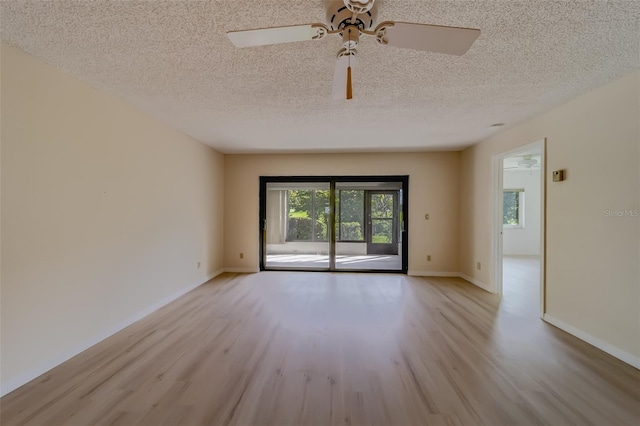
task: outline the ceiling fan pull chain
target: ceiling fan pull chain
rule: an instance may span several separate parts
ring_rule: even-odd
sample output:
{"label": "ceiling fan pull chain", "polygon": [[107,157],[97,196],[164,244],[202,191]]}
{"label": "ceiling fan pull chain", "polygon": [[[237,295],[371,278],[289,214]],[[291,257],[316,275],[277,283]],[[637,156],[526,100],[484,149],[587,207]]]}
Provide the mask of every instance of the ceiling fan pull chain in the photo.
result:
{"label": "ceiling fan pull chain", "polygon": [[351,73],[351,69],[350,65],[347,69],[347,82],[346,95],[346,99],[348,100],[352,99],[353,96],[352,91],[352,80]]}
{"label": "ceiling fan pull chain", "polygon": [[351,65],[351,28],[348,29],[349,37],[349,43],[347,43],[348,53],[348,60],[347,77],[346,98],[347,100],[352,99],[352,88]]}

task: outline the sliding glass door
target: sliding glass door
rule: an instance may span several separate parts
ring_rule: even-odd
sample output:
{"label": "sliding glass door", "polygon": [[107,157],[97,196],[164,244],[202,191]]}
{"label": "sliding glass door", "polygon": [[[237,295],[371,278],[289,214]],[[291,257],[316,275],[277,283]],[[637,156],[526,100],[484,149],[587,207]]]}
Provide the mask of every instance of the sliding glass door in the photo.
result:
{"label": "sliding glass door", "polygon": [[406,233],[408,176],[392,176],[378,177],[362,176],[353,177],[260,177],[260,226],[261,270],[365,271],[407,272],[406,252],[408,246]]}

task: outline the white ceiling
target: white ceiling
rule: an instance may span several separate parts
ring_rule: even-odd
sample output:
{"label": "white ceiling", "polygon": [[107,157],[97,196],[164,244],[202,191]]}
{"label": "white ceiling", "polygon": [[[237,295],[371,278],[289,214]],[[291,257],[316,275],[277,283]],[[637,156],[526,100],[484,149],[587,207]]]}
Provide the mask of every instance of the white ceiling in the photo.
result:
{"label": "white ceiling", "polygon": [[226,31],[326,21],[322,0],[114,1],[1,1],[1,38],[98,88],[126,100],[177,129],[224,152],[319,151],[376,151],[460,149],[500,130],[489,126],[500,121],[512,126],[640,67],[640,0],[607,1],[386,0],[380,4],[378,19],[478,28],[483,32],[466,55],[460,57],[380,46],[370,37],[360,39],[358,66],[354,71],[354,100],[338,101],[330,99],[335,56],[342,44],[336,35],[317,41],[238,49],[225,36]]}

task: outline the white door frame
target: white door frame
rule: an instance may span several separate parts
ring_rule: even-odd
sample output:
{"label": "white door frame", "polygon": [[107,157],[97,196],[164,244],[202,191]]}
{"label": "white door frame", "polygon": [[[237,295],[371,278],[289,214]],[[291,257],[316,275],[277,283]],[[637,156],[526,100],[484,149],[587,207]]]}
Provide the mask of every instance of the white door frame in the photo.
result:
{"label": "white door frame", "polygon": [[515,148],[511,150],[497,154],[492,157],[492,227],[491,250],[492,255],[491,270],[491,283],[493,283],[492,291],[498,294],[503,294],[503,174],[503,164],[504,158],[521,152],[539,148],[541,155],[540,194],[540,287],[540,317],[544,317],[545,309],[545,288],[546,244],[545,240],[546,230],[546,139],[542,139],[535,142]]}

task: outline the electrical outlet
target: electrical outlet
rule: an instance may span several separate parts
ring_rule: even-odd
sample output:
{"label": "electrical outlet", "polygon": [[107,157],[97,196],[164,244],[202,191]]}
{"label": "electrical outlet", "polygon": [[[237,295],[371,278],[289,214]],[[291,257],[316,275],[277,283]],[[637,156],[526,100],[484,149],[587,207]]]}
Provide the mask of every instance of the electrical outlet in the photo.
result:
{"label": "electrical outlet", "polygon": [[201,266],[201,262],[199,260],[197,263],[197,267],[199,270]]}
{"label": "electrical outlet", "polygon": [[242,253],[239,253],[239,257],[240,259],[244,259],[244,253],[240,252]]}
{"label": "electrical outlet", "polygon": [[481,270],[481,262],[477,262],[477,266],[476,264],[477,270]]}
{"label": "electrical outlet", "polygon": [[431,261],[431,255],[427,255],[427,261]]}

